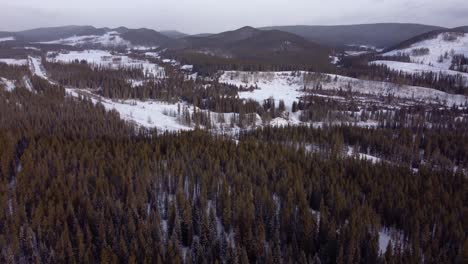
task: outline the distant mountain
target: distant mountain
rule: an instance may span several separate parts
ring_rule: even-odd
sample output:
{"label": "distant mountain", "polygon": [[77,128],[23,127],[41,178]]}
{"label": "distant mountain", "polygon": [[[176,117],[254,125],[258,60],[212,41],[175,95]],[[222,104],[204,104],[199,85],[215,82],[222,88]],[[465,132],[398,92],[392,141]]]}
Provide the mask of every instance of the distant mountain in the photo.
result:
{"label": "distant mountain", "polygon": [[453,30],[462,32],[467,33],[468,33],[468,26],[462,26],[460,27],[454,28]]}
{"label": "distant mountain", "polygon": [[218,57],[279,64],[328,64],[330,50],[325,47],[307,40],[304,38],[290,33],[277,30],[259,30],[252,27],[244,27],[236,30],[224,32],[203,37],[190,36],[182,39],[184,46],[178,52],[203,54]]}
{"label": "distant mountain", "polygon": [[262,32],[252,27],[244,27],[236,30],[223,32],[218,34],[213,34],[206,36],[189,36],[183,39],[189,43],[190,47],[195,48],[222,47],[234,43],[234,42],[246,39]]}
{"label": "distant mountain", "polygon": [[384,48],[384,52],[388,52],[388,51],[404,49],[422,41],[437,38],[440,34],[445,33],[455,32],[464,33],[468,33],[468,26],[464,26],[466,27],[460,27],[449,29],[441,29],[435,30],[428,32],[415,36],[412,37],[385,49]]}
{"label": "distant mountain", "polygon": [[189,35],[192,37],[205,37],[210,36],[215,34],[213,33],[198,33],[200,34]]}
{"label": "distant mountain", "polygon": [[378,24],[345,25],[333,26],[309,26],[305,25],[291,26],[282,26],[264,27],[259,29],[266,30],[275,29],[295,34],[303,37],[311,41],[324,45],[336,47],[343,47],[347,45],[363,45],[374,46],[378,48],[385,48],[399,43],[412,37],[428,32],[444,28],[435,26],[415,24],[384,23]]}
{"label": "distant mountain", "polygon": [[160,33],[170,38],[177,39],[181,38],[186,37],[189,35],[184,33],[183,33],[179,31],[173,30],[166,30],[164,31],[160,31]]}
{"label": "distant mountain", "polygon": [[126,40],[131,42],[134,45],[157,46],[169,46],[176,43],[175,40],[161,33],[150,29],[143,28],[139,29],[130,29],[127,31],[120,34],[121,37]]}
{"label": "distant mountain", "polygon": [[166,46],[175,45],[176,41],[174,39],[154,30],[144,28],[138,29],[131,29],[124,27],[119,27],[114,29],[106,28],[96,28],[92,26],[65,26],[61,27],[40,28],[16,32],[0,32],[0,36],[10,36],[15,37],[16,40],[26,42],[40,42],[54,44],[77,45],[84,45],[88,44],[93,45],[113,46],[120,45],[134,45],[157,46]]}
{"label": "distant mountain", "polygon": [[90,26],[65,26],[61,27],[40,28],[22,31],[13,33],[17,38],[25,41],[34,42],[39,42],[50,41],[67,38],[74,36],[100,35],[105,34],[109,29],[105,28],[97,28]]}

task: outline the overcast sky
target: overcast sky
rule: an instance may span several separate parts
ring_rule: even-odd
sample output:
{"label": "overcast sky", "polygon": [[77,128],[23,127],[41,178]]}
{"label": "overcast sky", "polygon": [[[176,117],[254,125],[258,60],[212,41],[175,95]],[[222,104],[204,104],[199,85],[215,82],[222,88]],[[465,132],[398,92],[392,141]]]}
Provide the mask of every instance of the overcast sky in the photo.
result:
{"label": "overcast sky", "polygon": [[12,31],[49,26],[76,25],[92,25],[98,27],[110,27],[125,26],[133,28],[144,27],[160,30],[176,29],[188,33],[211,33],[234,29],[247,25],[253,26],[290,25],[302,24],[307,25],[326,25],[389,22],[406,22],[419,23],[452,27],[464,25],[468,25],[468,0],[308,0],[174,0],[79,0],[75,1],[59,0],[0,0],[0,31]]}

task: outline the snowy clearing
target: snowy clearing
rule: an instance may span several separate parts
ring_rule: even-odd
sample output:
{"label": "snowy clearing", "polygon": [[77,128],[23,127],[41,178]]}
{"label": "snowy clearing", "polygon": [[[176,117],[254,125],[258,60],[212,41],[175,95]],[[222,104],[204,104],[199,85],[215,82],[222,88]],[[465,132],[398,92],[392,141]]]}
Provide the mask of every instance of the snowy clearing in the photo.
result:
{"label": "snowy clearing", "polygon": [[389,51],[383,54],[385,56],[393,56],[402,54],[406,54],[410,56],[412,62],[422,64],[431,65],[438,68],[448,70],[451,64],[454,55],[461,55],[468,56],[468,34],[460,33],[441,33],[434,38],[418,42],[413,44],[408,48]]}
{"label": "snowy clearing", "polygon": [[41,58],[37,57],[29,57],[29,65],[30,69],[33,74],[38,76],[44,79],[48,79],[45,71],[42,65]]}
{"label": "snowy clearing", "polygon": [[239,87],[248,87],[252,86],[260,88],[254,90],[251,92],[239,92],[239,97],[245,99],[251,99],[259,102],[260,103],[267,99],[272,98],[276,101],[283,100],[287,108],[290,109],[294,101],[298,101],[303,94],[298,90],[302,87],[301,82],[301,76],[292,76],[290,72],[249,72],[227,71],[220,77],[219,82],[238,86]]}
{"label": "snowy clearing", "polygon": [[15,82],[2,77],[0,77],[0,84],[2,84],[4,86],[5,90],[9,92],[13,91],[16,87],[14,83]]}
{"label": "snowy clearing", "polygon": [[138,68],[142,69],[145,74],[147,78],[165,78],[165,72],[164,68],[158,65],[145,60],[133,59],[125,55],[114,54],[108,51],[98,50],[86,50],[84,51],[76,51],[56,53],[52,52],[48,52],[47,60],[51,62],[70,63],[77,61],[85,60],[87,63],[111,68],[116,69],[124,67],[127,68]]}
{"label": "snowy clearing", "polygon": [[3,37],[5,38],[0,38],[0,42],[13,41],[15,40],[15,37]]}
{"label": "snowy clearing", "polygon": [[370,155],[362,153],[356,153],[352,146],[348,146],[347,155],[347,156],[351,157],[356,156],[360,159],[362,160],[366,160],[371,162],[375,164],[375,163],[379,163],[381,160],[381,159],[375,156]]}
{"label": "snowy clearing", "polygon": [[23,66],[28,64],[28,61],[25,59],[17,59],[5,58],[1,58],[0,61],[0,63],[3,63],[14,66]]}
{"label": "snowy clearing", "polygon": [[440,103],[448,106],[457,105],[463,105],[468,103],[468,97],[463,95],[456,95],[429,88],[403,85],[391,83],[383,82],[362,80],[338,75],[324,74],[318,79],[314,77],[314,73],[300,72],[252,72],[226,71],[221,76],[219,82],[245,87],[255,86],[259,87],[251,92],[239,92],[240,98],[249,98],[261,102],[266,99],[272,97],[276,100],[284,100],[286,107],[291,107],[292,103],[304,95],[303,88],[312,89],[319,83],[323,90],[336,90],[349,91],[364,94],[378,96],[392,96],[424,103]]}
{"label": "snowy clearing", "polygon": [[155,101],[123,100],[113,100],[105,98],[92,94],[87,93],[82,90],[76,89],[66,89],[68,94],[74,97],[78,97],[81,95],[90,96],[95,104],[99,102],[108,110],[115,110],[120,113],[121,118],[130,122],[134,123],[139,126],[150,128],[155,128],[167,131],[193,130],[193,128],[183,125],[178,122],[177,118],[166,113],[177,113],[178,108],[178,104],[172,104]]}
{"label": "snowy clearing", "polygon": [[441,73],[445,75],[461,75],[468,79],[468,73],[465,73],[446,69],[428,65],[427,64],[413,63],[393,61],[384,61],[381,60],[377,61],[373,61],[369,63],[371,64],[382,65],[386,65],[388,68],[409,73],[421,73],[428,72]]}
{"label": "snowy clearing", "polygon": [[107,47],[132,46],[130,42],[121,38],[119,33],[114,31],[105,33],[104,35],[95,35],[79,36],[75,36],[63,39],[45,42],[38,42],[41,44],[60,44],[74,46],[80,46],[88,44],[95,45],[101,45]]}
{"label": "snowy clearing", "polygon": [[382,228],[379,232],[379,253],[381,254],[385,254],[387,250],[388,245],[391,240],[392,244],[392,248],[395,249],[397,244],[401,245],[399,246],[401,247],[404,243],[404,239],[402,231],[397,230],[392,228],[390,229],[386,228]]}

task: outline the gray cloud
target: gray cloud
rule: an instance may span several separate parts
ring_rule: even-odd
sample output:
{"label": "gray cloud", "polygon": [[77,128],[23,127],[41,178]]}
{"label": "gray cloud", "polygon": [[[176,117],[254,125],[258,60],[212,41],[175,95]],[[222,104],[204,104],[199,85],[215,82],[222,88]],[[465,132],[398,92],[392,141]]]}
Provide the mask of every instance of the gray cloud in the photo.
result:
{"label": "gray cloud", "polygon": [[[429,1],[425,0],[331,0],[326,1],[318,0],[238,0],[234,1],[214,0],[184,0],[172,1],[150,0],[87,0],[73,1],[51,0],[15,0],[12,4],[11,0],[0,0],[2,11],[0,18],[0,30],[19,30],[45,26],[74,25],[145,27],[161,30],[166,29],[176,29],[190,33],[215,32],[232,29],[246,25],[258,26],[302,24],[346,24],[388,22],[407,22],[420,23],[452,27],[464,25],[468,25],[468,1],[464,0]],[[11,3],[1,3],[7,1]]]}

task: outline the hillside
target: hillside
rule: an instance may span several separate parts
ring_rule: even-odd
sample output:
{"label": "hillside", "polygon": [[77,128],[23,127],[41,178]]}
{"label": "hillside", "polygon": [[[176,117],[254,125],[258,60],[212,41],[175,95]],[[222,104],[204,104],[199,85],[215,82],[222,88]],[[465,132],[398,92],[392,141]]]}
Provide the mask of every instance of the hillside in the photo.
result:
{"label": "hillside", "polygon": [[277,30],[270,30],[266,31],[260,30],[250,27],[244,27],[236,30],[224,32],[203,37],[197,37],[191,36],[183,39],[184,43],[184,48],[173,51],[177,54],[184,54],[185,57],[189,56],[192,59],[197,56],[196,61],[191,63],[196,63],[207,59],[206,56],[216,57],[226,59],[234,59],[259,63],[282,64],[325,65],[329,64],[329,55],[330,51],[328,48],[309,41],[299,36],[290,33]]}
{"label": "hillside", "polygon": [[468,55],[468,34],[463,32],[460,28],[456,29],[443,31],[438,30],[415,37],[404,42],[392,48],[385,51],[382,55],[386,57],[399,56],[405,56],[409,57],[409,61],[404,62],[400,62],[380,60],[371,63],[387,65],[389,68],[411,73],[420,72],[429,72],[442,73],[448,75],[459,75],[463,77],[468,84],[468,64],[466,58]]}
{"label": "hillside", "polygon": [[435,26],[415,24],[384,23],[378,24],[343,25],[331,26],[310,26],[306,25],[288,26],[280,26],[264,27],[259,29],[266,30],[277,29],[295,34],[303,37],[311,41],[326,45],[337,47],[342,47],[348,45],[362,45],[373,46],[379,48],[385,48],[399,43],[410,38],[420,34],[443,28]]}
{"label": "hillside", "polygon": [[175,30],[163,30],[165,31],[160,31],[160,33],[170,38],[172,38],[176,39],[186,37],[188,36],[188,34]]}
{"label": "hillside", "polygon": [[59,27],[40,28],[17,32],[1,32],[0,36],[13,36],[16,40],[28,43],[59,44],[74,46],[92,45],[111,46],[135,46],[139,45],[154,46],[168,46],[176,43],[173,39],[154,30],[144,28],[136,29],[131,29],[124,27],[119,27],[114,29],[106,28],[96,28],[92,26],[65,26]]}

